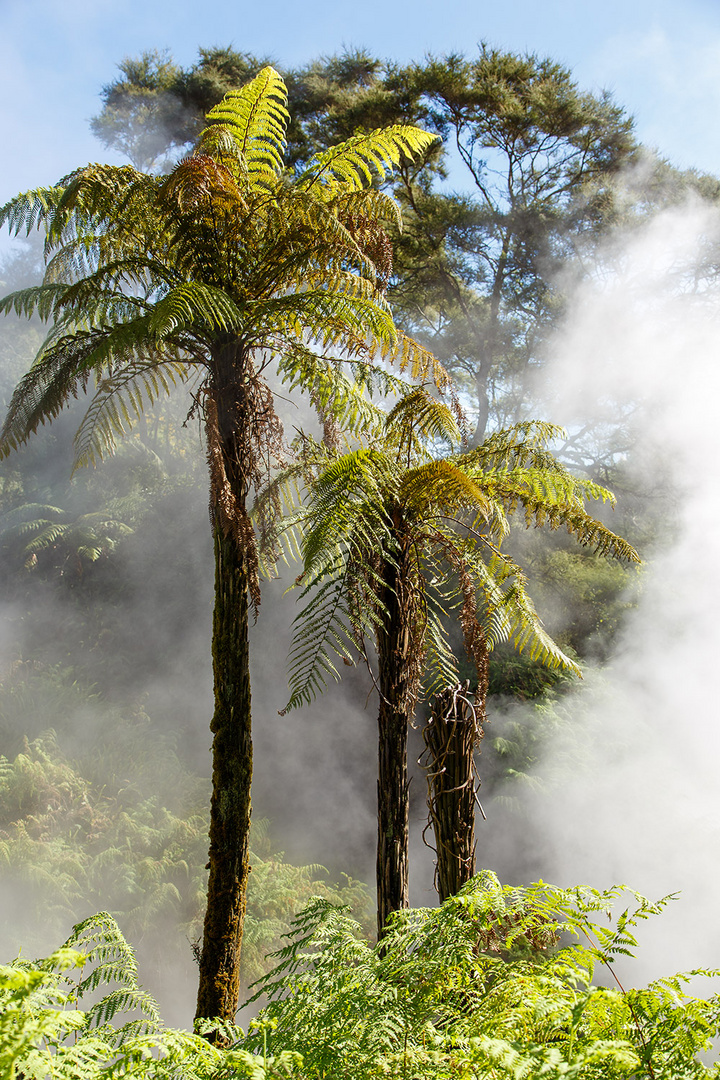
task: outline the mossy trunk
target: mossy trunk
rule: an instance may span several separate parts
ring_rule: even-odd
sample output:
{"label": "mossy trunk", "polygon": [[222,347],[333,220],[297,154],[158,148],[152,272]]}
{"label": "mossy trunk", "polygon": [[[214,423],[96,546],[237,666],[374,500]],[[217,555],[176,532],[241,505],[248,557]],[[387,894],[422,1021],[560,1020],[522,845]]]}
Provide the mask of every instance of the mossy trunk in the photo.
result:
{"label": "mossy trunk", "polygon": [[377,636],[378,656],[378,678],[380,698],[378,721],[379,748],[378,763],[378,789],[377,898],[378,941],[382,937],[387,919],[392,912],[409,907],[408,849],[409,845],[409,785],[407,765],[408,727],[413,715],[417,693],[417,659],[413,654],[411,564],[411,550],[402,541],[401,514],[399,509],[393,514],[399,550],[397,564],[386,563],[384,567],[382,599],[385,611]]}
{"label": "mossy trunk", "polygon": [[482,733],[478,710],[471,699],[466,685],[447,689],[435,697],[430,717],[422,733],[427,750],[423,760],[428,772],[428,806],[435,837],[436,861],[435,883],[441,903],[454,894],[475,875],[475,817],[476,787],[474,752]]}
{"label": "mossy trunk", "polygon": [[196,1018],[219,1018],[234,1022],[239,1000],[239,969],[249,871],[249,840],[253,754],[251,734],[251,700],[248,637],[248,586],[246,566],[234,538],[215,525],[216,590],[213,629],[213,659],[215,708],[210,730],[214,732],[208,890],[201,957]]}
{"label": "mossy trunk", "polygon": [[[212,645],[214,688],[212,791],[207,905],[202,944],[196,1018],[234,1021],[239,1002],[241,950],[249,873],[249,840],[253,762],[249,654],[249,603],[259,601],[254,573],[256,559],[253,531],[247,515],[246,504],[253,459],[251,437],[254,404],[250,381],[252,370],[249,354],[232,338],[218,345],[212,382],[204,403],[210,478],[210,497],[215,553],[215,598]],[[211,1031],[207,1037],[212,1041],[223,1041]]]}

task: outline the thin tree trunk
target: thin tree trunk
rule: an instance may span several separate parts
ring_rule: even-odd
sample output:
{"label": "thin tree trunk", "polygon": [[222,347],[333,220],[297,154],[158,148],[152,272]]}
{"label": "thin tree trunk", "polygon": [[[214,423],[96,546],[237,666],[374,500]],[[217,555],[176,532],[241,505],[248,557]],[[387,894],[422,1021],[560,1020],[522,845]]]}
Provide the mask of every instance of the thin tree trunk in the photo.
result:
{"label": "thin tree trunk", "polygon": [[[196,1018],[234,1021],[239,1002],[240,959],[249,871],[249,840],[253,759],[251,731],[251,699],[249,657],[249,600],[259,601],[252,577],[254,538],[245,507],[252,465],[252,448],[248,439],[254,403],[247,381],[252,372],[249,354],[232,338],[219,344],[212,386],[204,404],[207,438],[216,572],[212,646],[215,708],[210,730],[214,733],[208,893],[200,965]],[[222,1042],[222,1037],[211,1031],[207,1036],[211,1041]]]}
{"label": "thin tree trunk", "polygon": [[407,765],[408,726],[413,714],[417,695],[417,658],[413,657],[411,562],[411,552],[402,540],[402,514],[398,507],[393,516],[399,548],[396,564],[386,563],[383,569],[384,585],[382,599],[386,610],[377,635],[380,703],[378,718],[379,751],[378,770],[377,912],[378,940],[382,937],[388,917],[392,912],[409,907],[408,849],[409,845],[409,785]]}
{"label": "thin tree trunk", "polygon": [[215,709],[211,727],[214,734],[208,892],[201,958],[196,1018],[218,1018],[234,1022],[239,1000],[239,964],[245,914],[249,864],[250,793],[252,774],[251,703],[248,638],[248,583],[245,562],[234,537],[215,524],[216,589],[213,628],[213,658]]}
{"label": "thin tree trunk", "polygon": [[390,705],[381,705],[378,723],[379,733],[378,788],[377,900],[378,940],[382,937],[387,919],[392,912],[409,907],[408,849],[409,845],[409,808],[407,761],[408,720],[404,714],[395,712]]}
{"label": "thin tree trunk", "polygon": [[435,697],[429,720],[423,730],[423,737],[427,750],[423,758],[428,774],[428,799],[429,817],[435,834],[436,864],[435,882],[441,903],[456,892],[475,875],[475,818],[476,784],[474,752],[482,733],[477,709],[471,699],[467,684],[444,690]]}

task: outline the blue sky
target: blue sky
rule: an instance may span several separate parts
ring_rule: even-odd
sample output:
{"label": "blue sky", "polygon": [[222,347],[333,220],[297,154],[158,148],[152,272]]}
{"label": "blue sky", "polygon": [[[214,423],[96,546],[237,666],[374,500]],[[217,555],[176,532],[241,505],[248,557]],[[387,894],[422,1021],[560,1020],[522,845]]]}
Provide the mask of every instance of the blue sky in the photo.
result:
{"label": "blue sky", "polygon": [[272,55],[282,64],[292,65],[351,46],[364,46],[381,56],[402,60],[419,59],[427,52],[474,51],[480,39],[511,50],[547,54],[569,66],[584,89],[608,88],[635,118],[641,140],[660,149],[674,163],[720,174],[720,0],[607,0],[604,4],[564,0],[360,0],[354,3],[278,0],[269,5],[236,0],[191,0],[0,0],[0,98],[2,113],[3,149],[0,171],[0,204],[19,191],[52,182],[88,160],[116,160],[89,133],[88,119],[99,110],[98,90],[115,76],[118,61],[146,49],[167,48],[185,67],[195,60],[198,46],[231,45],[240,50]]}

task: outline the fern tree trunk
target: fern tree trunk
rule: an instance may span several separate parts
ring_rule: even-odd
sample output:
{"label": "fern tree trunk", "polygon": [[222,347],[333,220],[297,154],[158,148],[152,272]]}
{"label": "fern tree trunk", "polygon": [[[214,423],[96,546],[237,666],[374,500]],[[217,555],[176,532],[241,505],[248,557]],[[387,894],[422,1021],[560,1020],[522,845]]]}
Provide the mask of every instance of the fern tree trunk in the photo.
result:
{"label": "fern tree trunk", "polygon": [[[243,365],[229,346],[221,356],[223,362],[205,406],[215,554],[215,600],[212,644],[214,688],[212,796],[210,822],[209,878],[201,957],[196,1017],[234,1021],[239,1001],[239,972],[249,870],[249,841],[253,756],[251,732],[251,699],[248,631],[252,541],[246,510],[248,459],[244,437],[247,427],[248,396],[240,383]],[[223,1041],[212,1032],[208,1036],[211,1041]]]}
{"label": "fern tree trunk", "polygon": [[396,564],[386,563],[383,569],[382,601],[385,608],[382,624],[377,633],[378,675],[380,698],[378,721],[379,746],[378,777],[377,910],[378,940],[382,937],[389,914],[409,906],[408,850],[409,844],[409,785],[407,765],[408,728],[416,704],[418,659],[413,650],[413,602],[411,549],[402,541],[401,512],[398,508],[393,516],[398,540],[399,552]]}
{"label": "fern tree trunk", "polygon": [[441,902],[454,895],[475,875],[475,783],[474,752],[482,733],[478,710],[469,697],[467,684],[447,689],[435,697],[429,719],[423,730],[423,738],[427,749],[424,757],[428,775],[428,806],[435,839],[436,856],[436,886]]}
{"label": "fern tree trunk", "polygon": [[196,1018],[218,1018],[234,1021],[239,999],[239,964],[245,914],[249,863],[250,796],[252,772],[251,703],[248,638],[248,590],[246,569],[233,537],[224,535],[220,527],[215,528],[216,588],[213,627],[213,660],[215,707],[211,727],[214,735],[212,750],[213,759],[208,888],[201,957]]}

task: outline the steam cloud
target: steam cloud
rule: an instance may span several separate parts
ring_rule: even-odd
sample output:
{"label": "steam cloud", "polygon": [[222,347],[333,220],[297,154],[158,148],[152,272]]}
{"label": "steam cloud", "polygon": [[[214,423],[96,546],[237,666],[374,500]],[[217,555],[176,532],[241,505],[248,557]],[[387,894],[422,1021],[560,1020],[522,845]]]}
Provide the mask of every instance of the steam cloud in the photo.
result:
{"label": "steam cloud", "polygon": [[[720,734],[717,678],[720,632],[717,610],[720,593],[720,477],[717,454],[720,377],[720,287],[716,264],[720,240],[720,212],[694,199],[662,213],[606,247],[593,276],[576,290],[564,323],[552,346],[553,360],[544,376],[546,405],[541,413],[573,430],[595,423],[606,426],[624,415],[636,446],[627,463],[637,488],[653,492],[660,476],[670,484],[676,499],[654,550],[640,551],[647,565],[642,599],[616,645],[614,658],[602,672],[592,673],[565,705],[572,713],[572,734],[550,743],[538,773],[553,779],[543,796],[527,796],[528,833],[508,858],[549,879],[563,885],[584,883],[602,888],[621,881],[653,898],[680,891],[682,897],[658,923],[641,936],[649,945],[631,969],[634,984],[671,971],[716,964],[720,939],[716,911],[720,880]],[[501,831],[512,852],[513,844],[504,824]]]}

